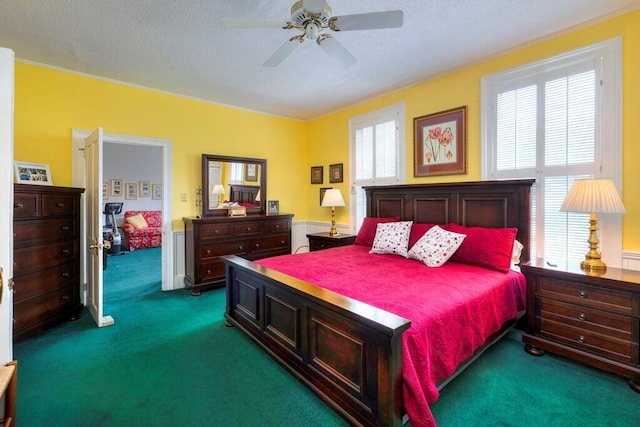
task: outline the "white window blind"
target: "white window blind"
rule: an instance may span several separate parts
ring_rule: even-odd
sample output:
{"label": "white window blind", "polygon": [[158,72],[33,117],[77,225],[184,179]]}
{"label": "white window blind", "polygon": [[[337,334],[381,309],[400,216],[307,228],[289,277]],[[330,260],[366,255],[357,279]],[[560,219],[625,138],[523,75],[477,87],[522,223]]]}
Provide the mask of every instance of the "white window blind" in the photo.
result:
{"label": "white window blind", "polygon": [[485,129],[483,136],[483,176],[487,179],[537,178],[532,193],[532,254],[554,261],[582,261],[588,248],[588,214],[567,213],[558,211],[574,180],[597,176],[611,177],[620,182],[618,161],[622,144],[617,134],[606,129],[620,125],[620,116],[615,114],[602,114],[609,108],[615,113],[621,90],[614,84],[616,71],[616,50],[605,44],[553,58],[483,79],[483,125]]}
{"label": "white window blind", "polygon": [[393,106],[351,119],[349,123],[350,127],[351,189],[352,223],[356,232],[358,230],[366,214],[366,196],[362,186],[398,184],[404,181],[404,152],[403,148],[404,134],[404,104],[398,104]]}

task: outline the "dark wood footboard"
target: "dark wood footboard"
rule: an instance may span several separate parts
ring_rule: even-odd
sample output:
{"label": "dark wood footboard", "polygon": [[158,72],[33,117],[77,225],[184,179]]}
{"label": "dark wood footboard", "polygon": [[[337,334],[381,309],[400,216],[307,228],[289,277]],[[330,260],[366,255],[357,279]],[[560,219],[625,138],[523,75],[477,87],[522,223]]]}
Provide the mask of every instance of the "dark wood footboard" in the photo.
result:
{"label": "dark wood footboard", "polygon": [[401,381],[402,349],[402,333],[410,327],[410,321],[388,312],[310,284],[235,256],[225,256],[227,302],[225,317],[227,321],[240,328],[334,409],[355,425],[368,425],[401,426],[403,412]]}

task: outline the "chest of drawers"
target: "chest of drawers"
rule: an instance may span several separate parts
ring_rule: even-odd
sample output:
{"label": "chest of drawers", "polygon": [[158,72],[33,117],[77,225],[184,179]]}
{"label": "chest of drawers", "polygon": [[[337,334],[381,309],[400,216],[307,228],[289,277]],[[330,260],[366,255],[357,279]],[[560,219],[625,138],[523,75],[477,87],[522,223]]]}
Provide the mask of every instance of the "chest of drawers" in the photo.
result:
{"label": "chest of drawers", "polygon": [[20,184],[14,184],[14,220],[13,224],[14,246],[14,340],[17,341],[37,333],[52,325],[68,319],[77,318],[81,309],[79,276],[80,198],[84,189]]}
{"label": "chest of drawers", "polygon": [[350,245],[354,243],[356,236],[349,234],[339,234],[332,236],[327,232],[321,232],[317,233],[306,234],[309,241],[309,250],[314,251],[343,246]]}
{"label": "chest of drawers", "polygon": [[192,291],[192,295],[199,295],[201,291],[210,288],[221,287],[225,285],[225,275],[224,264],[220,257],[224,255],[237,255],[250,260],[291,253],[291,240],[292,214],[281,214],[279,215],[260,215],[241,217],[218,217],[198,218],[186,217],[182,219],[185,225],[185,286]]}
{"label": "chest of drawers", "polygon": [[526,332],[523,337],[525,348],[530,354],[543,355],[545,350],[628,378],[633,389],[640,393],[640,272],[610,268],[600,275],[588,274],[577,266],[552,267],[539,259],[521,267],[527,279],[528,292]]}

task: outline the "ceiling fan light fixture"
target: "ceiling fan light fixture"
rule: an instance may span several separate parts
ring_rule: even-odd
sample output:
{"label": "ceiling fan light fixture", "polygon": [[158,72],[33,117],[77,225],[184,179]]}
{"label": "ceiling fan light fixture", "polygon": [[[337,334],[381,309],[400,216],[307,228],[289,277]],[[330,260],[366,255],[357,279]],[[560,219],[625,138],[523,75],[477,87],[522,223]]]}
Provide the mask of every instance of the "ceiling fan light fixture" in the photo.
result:
{"label": "ceiling fan light fixture", "polygon": [[305,30],[305,34],[307,39],[312,40],[317,38],[320,30],[317,25],[313,22],[311,22],[306,25]]}

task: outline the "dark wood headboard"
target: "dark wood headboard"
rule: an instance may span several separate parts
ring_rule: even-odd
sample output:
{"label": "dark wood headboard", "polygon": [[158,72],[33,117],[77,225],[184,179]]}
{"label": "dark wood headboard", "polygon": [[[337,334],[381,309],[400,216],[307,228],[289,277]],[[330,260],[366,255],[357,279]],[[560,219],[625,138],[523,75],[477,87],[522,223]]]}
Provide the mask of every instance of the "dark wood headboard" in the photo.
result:
{"label": "dark wood headboard", "polygon": [[229,200],[240,203],[260,204],[255,201],[257,194],[260,190],[260,186],[239,185],[235,184],[229,184]]}
{"label": "dark wood headboard", "polygon": [[445,224],[454,222],[466,226],[479,226],[493,228],[515,227],[518,229],[517,238],[524,246],[521,256],[521,263],[530,261],[530,190],[535,179],[525,179],[523,180],[510,180],[401,185],[364,187],[367,197],[367,217],[391,217],[398,216],[403,220],[409,220],[419,223]]}

